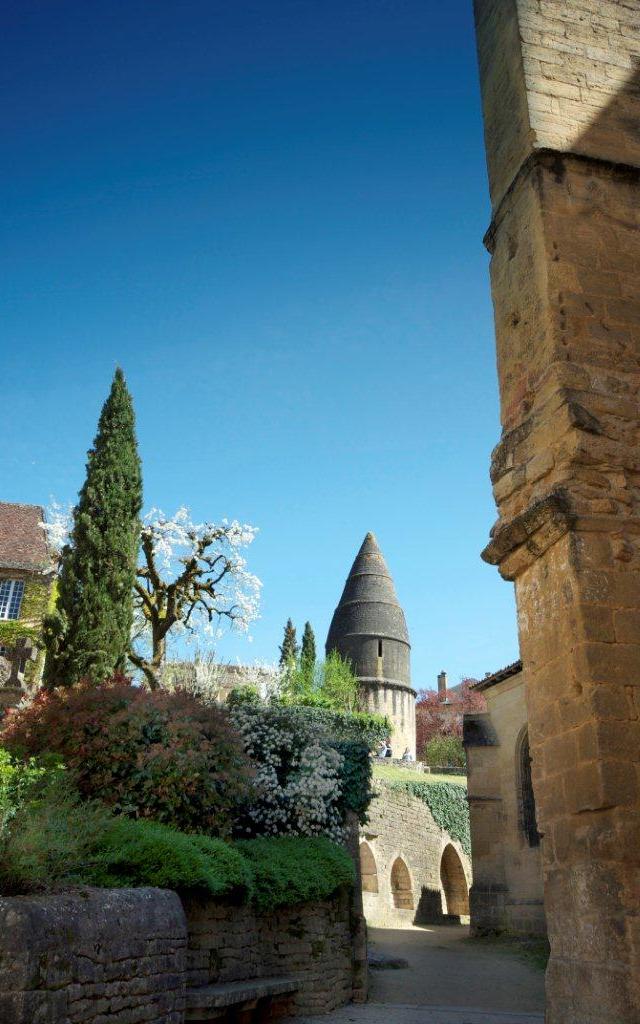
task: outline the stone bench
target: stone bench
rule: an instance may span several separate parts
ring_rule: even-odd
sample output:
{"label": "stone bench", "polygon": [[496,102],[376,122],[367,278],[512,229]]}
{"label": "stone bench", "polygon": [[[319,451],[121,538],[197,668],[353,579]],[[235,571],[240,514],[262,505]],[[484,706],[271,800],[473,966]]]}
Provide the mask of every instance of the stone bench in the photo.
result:
{"label": "stone bench", "polygon": [[240,1022],[268,1019],[276,1008],[273,1004],[274,997],[290,995],[297,991],[300,983],[293,977],[268,977],[250,979],[234,982],[202,986],[187,989],[185,1021],[206,1024],[227,1017]]}

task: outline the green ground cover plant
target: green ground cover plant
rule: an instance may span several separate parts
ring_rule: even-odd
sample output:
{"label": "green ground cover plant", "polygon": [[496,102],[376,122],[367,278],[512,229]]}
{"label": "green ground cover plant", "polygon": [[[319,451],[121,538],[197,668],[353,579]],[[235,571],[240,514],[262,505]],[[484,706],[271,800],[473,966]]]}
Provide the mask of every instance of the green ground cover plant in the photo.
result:
{"label": "green ground cover plant", "polygon": [[239,842],[237,847],[253,868],[254,876],[253,902],[258,910],[265,912],[281,906],[325,899],[342,886],[354,885],[354,868],[352,860],[344,849],[325,838],[303,838],[281,837],[272,839],[257,839]]}
{"label": "green ground cover plant", "polygon": [[253,873],[242,854],[230,844],[213,837],[183,833],[156,822],[115,817],[109,822],[92,851],[91,861],[85,872],[84,881],[101,887],[154,886],[213,897],[232,897],[241,900],[251,897],[253,890]]}

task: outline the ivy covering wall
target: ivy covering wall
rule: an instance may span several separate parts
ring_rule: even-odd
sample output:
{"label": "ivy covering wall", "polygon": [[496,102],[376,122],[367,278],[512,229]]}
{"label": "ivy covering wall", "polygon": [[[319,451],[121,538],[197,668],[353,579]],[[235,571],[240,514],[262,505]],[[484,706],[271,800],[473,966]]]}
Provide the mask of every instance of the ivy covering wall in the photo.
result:
{"label": "ivy covering wall", "polygon": [[423,801],[428,807],[436,823],[454,839],[458,840],[467,855],[471,856],[471,845],[469,811],[466,788],[457,784],[445,782],[429,782],[408,780],[383,783],[389,788],[407,792]]}
{"label": "ivy covering wall", "polygon": [[44,661],[44,649],[42,645],[42,621],[52,602],[52,580],[50,576],[5,571],[0,577],[0,579],[23,579],[25,584],[19,619],[0,620],[0,645],[11,648],[20,640],[30,640],[40,647],[37,660],[28,662],[25,671],[25,685],[30,686],[40,678]]}

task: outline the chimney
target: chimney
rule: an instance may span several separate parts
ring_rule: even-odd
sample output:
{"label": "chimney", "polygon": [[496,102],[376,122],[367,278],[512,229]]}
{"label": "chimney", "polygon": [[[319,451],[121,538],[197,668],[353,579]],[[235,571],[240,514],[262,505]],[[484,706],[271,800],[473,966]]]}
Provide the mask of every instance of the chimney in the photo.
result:
{"label": "chimney", "polygon": [[445,701],[447,698],[447,674],[444,670],[439,673],[437,678],[438,688],[438,693],[440,700]]}

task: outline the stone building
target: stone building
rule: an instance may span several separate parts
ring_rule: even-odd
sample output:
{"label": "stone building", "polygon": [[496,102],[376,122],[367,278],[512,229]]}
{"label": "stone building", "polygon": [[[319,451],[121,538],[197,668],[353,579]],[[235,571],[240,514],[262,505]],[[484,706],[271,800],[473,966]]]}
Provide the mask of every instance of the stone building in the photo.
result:
{"label": "stone building", "polygon": [[469,914],[469,887],[471,880],[471,864],[461,845],[436,823],[429,808],[423,800],[406,790],[397,789],[380,782],[377,787],[377,794],[369,807],[367,824],[361,829],[360,858],[364,912],[369,925],[384,927],[404,927],[414,924],[448,923],[466,921]]}
{"label": "stone building", "polygon": [[326,644],[327,655],[335,650],[344,658],[350,660],[360,684],[363,703],[368,711],[387,716],[393,725],[392,741],[394,752],[400,757],[407,747],[415,759],[416,748],[415,725],[415,691],[411,688],[410,665],[410,643],[404,614],[397,597],[392,579],[374,535],[368,532],[355,559],[331,622]]}
{"label": "stone building", "polygon": [[640,861],[640,516],[639,458],[640,408],[640,2],[632,0],[474,0],[492,212],[486,240],[490,253],[503,433],[493,454],[491,473],[499,517],[483,556],[515,584],[521,655],[525,666],[529,731],[551,955],[546,974],[546,1024],[636,1024],[640,1019],[640,946],[638,924]]}
{"label": "stone building", "polygon": [[476,682],[474,689],[484,694],[487,712],[464,715],[464,735],[468,772],[468,794],[472,848],[473,884],[470,895],[471,925],[476,934],[505,931],[522,935],[546,935],[546,924],[544,910],[540,837],[537,827],[531,773],[524,671],[519,661]]}
{"label": "stone building", "polygon": [[49,602],[53,577],[51,558],[42,524],[45,516],[42,506],[0,502],[0,710],[18,703],[26,689],[31,688],[39,682],[43,665],[43,654],[41,642],[41,624]]}

